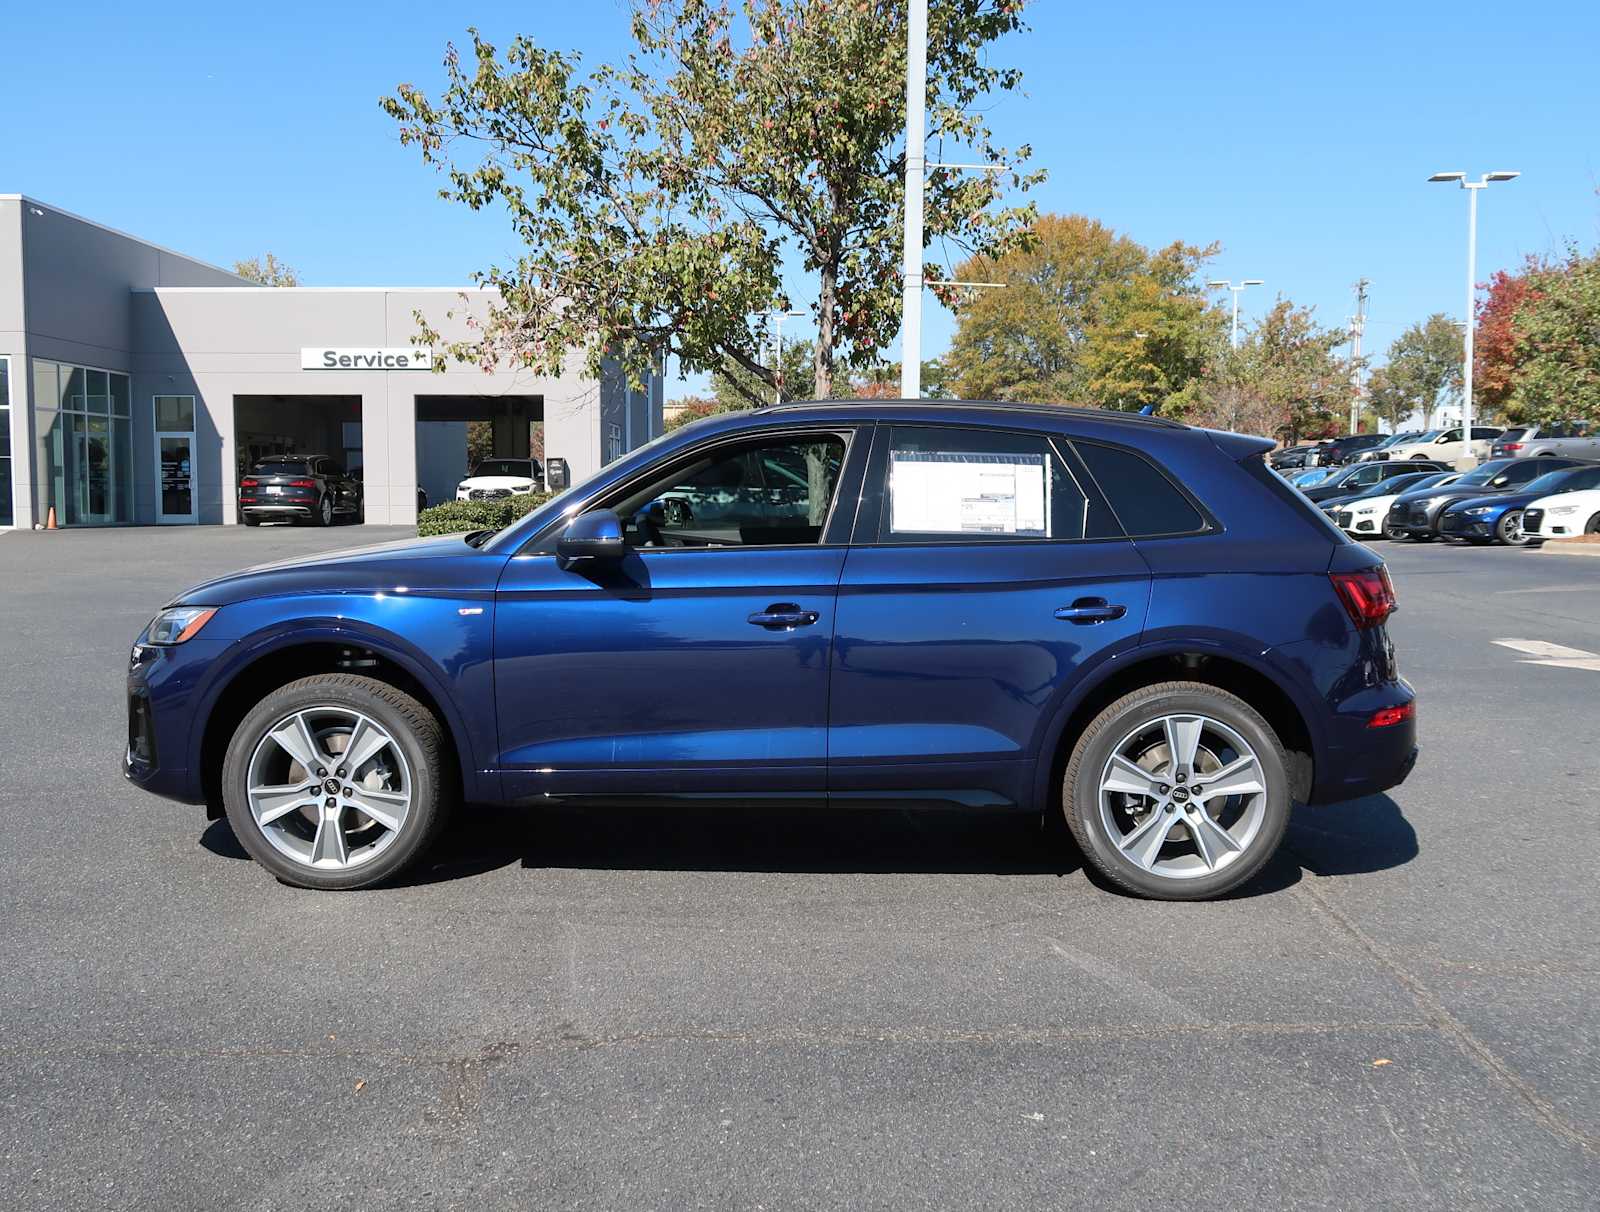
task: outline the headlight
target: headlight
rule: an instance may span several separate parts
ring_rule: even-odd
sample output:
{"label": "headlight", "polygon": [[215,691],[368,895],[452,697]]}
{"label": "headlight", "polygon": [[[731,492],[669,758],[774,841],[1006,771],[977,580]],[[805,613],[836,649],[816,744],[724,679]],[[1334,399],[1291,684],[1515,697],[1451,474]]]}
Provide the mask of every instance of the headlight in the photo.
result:
{"label": "headlight", "polygon": [[1578,507],[1569,505],[1552,507],[1547,511],[1549,514],[1565,516],[1578,512]]}
{"label": "headlight", "polygon": [[200,607],[176,607],[163,611],[155,617],[147,628],[145,642],[154,645],[173,645],[183,643],[194,637],[209,621],[216,612],[216,608]]}
{"label": "headlight", "polygon": [[1380,507],[1369,505],[1354,508],[1352,511],[1353,516],[1371,516],[1379,511]]}
{"label": "headlight", "polygon": [[1486,515],[1494,511],[1498,507],[1488,506],[1469,508],[1463,511],[1467,515],[1478,517]]}

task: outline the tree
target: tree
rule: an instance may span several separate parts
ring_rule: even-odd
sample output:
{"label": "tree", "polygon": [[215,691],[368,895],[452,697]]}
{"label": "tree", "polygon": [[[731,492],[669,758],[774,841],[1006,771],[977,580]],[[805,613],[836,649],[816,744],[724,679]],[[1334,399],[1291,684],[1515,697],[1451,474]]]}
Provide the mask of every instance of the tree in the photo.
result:
{"label": "tree", "polygon": [[[901,397],[901,363],[887,361],[868,368],[862,373],[852,377],[849,394],[856,398],[893,400]],[[921,372],[922,397],[926,399],[953,399],[949,370],[942,359],[923,360]]]}
{"label": "tree", "polygon": [[1397,431],[1416,410],[1416,402],[1391,380],[1387,368],[1378,368],[1372,372],[1367,382],[1367,403],[1377,417],[1388,423],[1392,431]]}
{"label": "tree", "polygon": [[1343,331],[1318,326],[1311,308],[1300,308],[1280,296],[1268,313],[1245,333],[1237,350],[1230,350],[1174,401],[1174,408],[1191,424],[1272,435],[1292,443],[1304,436],[1321,436],[1334,427],[1349,401],[1350,363],[1333,352],[1348,339]]}
{"label": "tree", "polygon": [[1549,424],[1573,418],[1600,420],[1600,250],[1584,257],[1573,248],[1560,266],[1548,267],[1531,276],[1530,288],[1514,316],[1516,366],[1513,378],[1514,394],[1527,421]]}
{"label": "tree", "polygon": [[[711,376],[711,389],[723,412],[777,402],[780,390],[783,401],[815,398],[814,365],[814,344],[808,340],[786,342],[782,349],[781,375],[775,375],[769,364],[760,368],[766,373],[759,375],[746,369],[734,359],[728,358]],[[770,364],[770,345],[766,355]]]}
{"label": "tree", "polygon": [[1386,414],[1397,427],[1411,412],[1420,412],[1424,428],[1431,424],[1431,418],[1438,409],[1459,402],[1462,391],[1464,340],[1459,327],[1441,312],[1405,329],[1389,347],[1385,375]]}
{"label": "tree", "polygon": [[275,287],[291,287],[299,285],[298,273],[292,268],[278,261],[269,250],[262,258],[250,258],[246,260],[239,260],[234,263],[234,274],[261,285]]}
{"label": "tree", "polygon": [[956,269],[956,279],[1004,283],[1003,287],[966,292],[950,287],[943,292],[956,311],[959,324],[946,360],[956,393],[961,397],[1085,403],[1128,408],[1163,402],[1200,373],[1221,332],[1220,311],[1209,306],[1196,279],[1199,268],[1216,250],[1175,243],[1155,253],[1093,219],[1078,215],[1044,215],[1036,222],[1025,245],[1001,255],[973,257]]}
{"label": "tree", "polygon": [[[769,334],[764,312],[791,306],[784,268],[798,265],[816,328],[812,368],[816,393],[832,394],[836,368],[867,366],[899,329],[906,10],[900,0],[732,0],[637,0],[631,24],[635,47],[622,63],[582,72],[581,58],[517,37],[502,55],[474,30],[469,56],[447,50],[447,88],[435,99],[408,83],[380,103],[399,124],[401,140],[448,174],[443,196],[474,208],[503,205],[525,250],[515,264],[478,275],[500,298],[467,339],[445,347],[448,356],[556,373],[569,350],[584,349],[593,376],[608,356],[635,378],[673,354],[687,371],[718,371],[730,362],[756,381],[755,404],[775,382],[761,355]],[[1019,0],[945,0],[929,12],[928,133],[983,161],[1016,166],[1029,154],[994,146],[984,111],[991,94],[1016,89],[1020,72],[988,64],[994,39],[1023,28]],[[1011,168],[999,173],[934,173],[928,183],[925,236],[972,251],[1001,254],[1019,239],[1033,208],[999,205],[1007,188],[1026,189],[1041,177]]]}
{"label": "tree", "polygon": [[1514,324],[1516,314],[1533,293],[1535,280],[1547,267],[1537,258],[1529,257],[1521,273],[1511,274],[1504,270],[1496,271],[1488,281],[1486,293],[1477,306],[1474,345],[1474,386],[1475,406],[1486,411],[1511,416],[1517,413],[1514,394],[1517,365],[1517,335]]}

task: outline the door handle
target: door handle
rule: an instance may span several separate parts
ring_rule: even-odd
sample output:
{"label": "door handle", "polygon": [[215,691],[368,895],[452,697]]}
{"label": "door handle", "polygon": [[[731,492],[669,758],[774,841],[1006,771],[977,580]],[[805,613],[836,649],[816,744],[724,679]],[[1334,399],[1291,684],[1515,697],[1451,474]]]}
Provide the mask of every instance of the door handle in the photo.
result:
{"label": "door handle", "polygon": [[750,614],[747,620],[750,624],[770,629],[790,629],[815,624],[821,615],[816,611],[803,609],[795,603],[776,603],[768,606],[766,610]]}
{"label": "door handle", "polygon": [[1110,604],[1104,598],[1091,597],[1078,599],[1069,606],[1058,608],[1054,611],[1054,618],[1079,624],[1093,624],[1122,618],[1126,613],[1126,607],[1120,604]]}

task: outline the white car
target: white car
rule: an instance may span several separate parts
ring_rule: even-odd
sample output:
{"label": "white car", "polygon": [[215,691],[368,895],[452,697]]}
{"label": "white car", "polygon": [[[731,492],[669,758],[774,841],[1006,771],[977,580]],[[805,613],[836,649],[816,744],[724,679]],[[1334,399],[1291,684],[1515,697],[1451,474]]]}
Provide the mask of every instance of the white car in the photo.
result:
{"label": "white car", "polygon": [[1443,486],[1451,483],[1464,473],[1454,472],[1441,474],[1432,478],[1409,483],[1395,492],[1377,496],[1363,496],[1349,501],[1325,507],[1325,511],[1340,528],[1353,535],[1367,539],[1400,537],[1387,531],[1385,521],[1392,506],[1399,496],[1418,488]]}
{"label": "white car", "polygon": [[1537,498],[1523,510],[1521,522],[1522,532],[1531,540],[1543,540],[1585,534],[1600,534],[1600,488],[1580,490]]}
{"label": "white car", "polygon": [[493,499],[542,491],[544,477],[537,461],[532,459],[504,458],[493,458],[482,461],[458,486],[455,499],[459,501]]}
{"label": "white car", "polygon": [[[1448,429],[1435,429],[1427,431],[1410,442],[1394,444],[1386,449],[1388,460],[1419,459],[1430,459],[1450,464],[1464,457],[1465,451],[1461,426]],[[1493,442],[1504,431],[1500,428],[1474,426],[1472,432],[1472,454],[1481,461],[1488,458]]]}

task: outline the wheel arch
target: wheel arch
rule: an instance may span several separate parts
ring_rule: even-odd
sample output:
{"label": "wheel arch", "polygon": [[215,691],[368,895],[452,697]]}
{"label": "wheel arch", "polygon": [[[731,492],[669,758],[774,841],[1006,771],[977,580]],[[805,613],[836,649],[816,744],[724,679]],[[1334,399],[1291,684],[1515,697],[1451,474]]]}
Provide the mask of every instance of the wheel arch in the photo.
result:
{"label": "wheel arch", "polygon": [[268,693],[295,680],[320,673],[357,673],[382,681],[413,696],[442,723],[449,742],[448,772],[461,799],[481,798],[475,785],[477,764],[465,727],[444,687],[421,660],[396,639],[372,628],[298,626],[261,639],[239,657],[208,691],[206,700],[197,714],[205,722],[194,742],[192,769],[197,770],[209,818],[222,816],[221,769],[228,742],[245,714]]}
{"label": "wheel arch", "polygon": [[1202,682],[1238,696],[1260,713],[1274,729],[1289,756],[1292,796],[1302,803],[1311,795],[1321,740],[1312,730],[1310,713],[1270,667],[1239,652],[1216,646],[1175,642],[1161,647],[1138,649],[1126,654],[1126,659],[1109,662],[1059,707],[1041,742],[1035,769],[1034,802],[1043,811],[1056,802],[1072,749],[1090,722],[1111,703],[1138,688],[1166,681]]}

